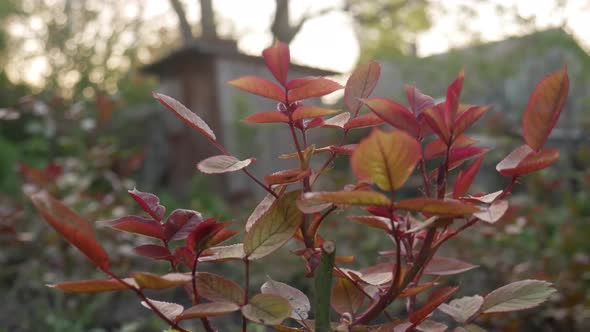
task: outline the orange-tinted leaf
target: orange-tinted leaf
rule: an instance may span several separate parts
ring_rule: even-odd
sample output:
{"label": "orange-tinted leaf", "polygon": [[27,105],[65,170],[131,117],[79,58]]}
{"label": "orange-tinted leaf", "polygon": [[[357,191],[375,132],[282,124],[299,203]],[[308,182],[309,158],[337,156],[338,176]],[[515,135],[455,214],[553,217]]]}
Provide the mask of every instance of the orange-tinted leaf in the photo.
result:
{"label": "orange-tinted leaf", "polygon": [[426,109],[433,108],[435,104],[434,99],[429,96],[424,94],[413,85],[405,85],[405,91],[408,102],[412,111],[416,117],[423,113]]}
{"label": "orange-tinted leaf", "polygon": [[332,290],[330,303],[334,310],[340,314],[348,313],[353,314],[359,310],[363,303],[364,295],[349,279],[345,278],[338,278],[336,283]]}
{"label": "orange-tinted leaf", "polygon": [[345,87],[344,96],[344,102],[349,111],[355,114],[360,110],[362,103],[359,99],[367,98],[371,94],[375,87],[380,76],[380,65],[374,61],[370,61],[370,62],[359,67],[354,71],[348,79]]}
{"label": "orange-tinted leaf", "polygon": [[434,215],[443,216],[453,216],[468,215],[479,211],[479,208],[473,205],[454,200],[442,200],[430,198],[416,198],[414,199],[410,199],[402,200],[396,203],[396,208],[404,210],[422,212]]}
{"label": "orange-tinted leaf", "polygon": [[311,175],[311,169],[305,169],[307,170],[295,169],[285,170],[273,173],[269,175],[264,177],[265,182],[269,185],[283,184],[294,183],[299,181],[310,175]]}
{"label": "orange-tinted leaf", "polygon": [[159,93],[154,92],[153,97],[161,103],[165,107],[176,115],[180,119],[196,130],[198,131],[211,141],[216,141],[216,136],[207,124],[196,114],[187,108],[181,103],[173,98]]}
{"label": "orange-tinted leaf", "polygon": [[233,156],[225,155],[216,155],[208,158],[200,162],[196,167],[202,172],[208,174],[220,174],[224,173],[237,171],[242,169],[248,166],[256,160],[254,158],[250,158],[243,160],[238,159]]}
{"label": "orange-tinted leaf", "polygon": [[483,162],[484,156],[481,156],[465,169],[460,171],[455,181],[453,188],[453,198],[457,199],[465,195],[469,189]]}
{"label": "orange-tinted leaf", "polygon": [[[424,151],[424,160],[430,160],[437,157],[444,156],[446,152],[447,147],[446,143],[439,138],[430,142],[425,146]],[[468,137],[464,135],[461,135],[454,140],[452,144],[451,149],[455,149],[459,148],[468,147],[474,145],[477,141]]]}
{"label": "orange-tinted leaf", "polygon": [[288,94],[288,98],[289,102],[292,102],[309,98],[325,96],[335,91],[344,88],[339,84],[331,80],[321,77],[315,77],[307,80],[302,84],[296,87],[289,90]]}
{"label": "orange-tinted leaf", "polygon": [[293,121],[304,119],[324,116],[334,114],[338,112],[338,111],[330,109],[314,106],[308,105],[298,107],[293,113],[292,116]]}
{"label": "orange-tinted leaf", "polygon": [[443,111],[438,107],[435,106],[434,108],[428,109],[423,113],[425,119],[429,126],[438,136],[445,144],[449,144],[451,137],[450,129],[444,117]]}
{"label": "orange-tinted leaf", "polygon": [[496,222],[502,218],[507,211],[509,207],[508,201],[504,200],[499,200],[492,203],[491,205],[480,212],[474,213],[474,216],[484,221],[492,224]]}
{"label": "orange-tinted leaf", "polygon": [[474,106],[465,111],[458,116],[454,123],[453,130],[453,136],[456,137],[460,135],[469,128],[491,108],[491,106]]}
{"label": "orange-tinted leaf", "polygon": [[479,266],[467,263],[454,258],[450,258],[444,257],[434,256],[425,268],[424,271],[425,274],[430,275],[444,276],[457,274],[462,273],[476,268]]}
{"label": "orange-tinted leaf", "polygon": [[375,113],[369,113],[362,115],[358,116],[350,120],[345,124],[344,129],[353,129],[370,127],[380,125],[385,121]]}
{"label": "orange-tinted leaf", "polygon": [[54,198],[48,192],[42,191],[29,196],[36,208],[46,221],[50,225],[70,243],[76,247],[92,261],[96,266],[105,271],[109,270],[109,259],[107,254],[97,240],[94,231],[87,221],[70,209]]}
{"label": "orange-tinted leaf", "polygon": [[431,288],[432,287],[437,285],[439,283],[433,282],[427,282],[417,285],[418,286],[409,287],[403,290],[399,297],[402,298],[408,297],[419,294]]}
{"label": "orange-tinted leaf", "polygon": [[274,83],[270,81],[260,77],[254,76],[244,76],[237,79],[232,80],[227,82],[228,84],[233,86],[244,91],[257,95],[280,102],[285,102],[285,94],[281,87]]}
{"label": "orange-tinted leaf", "polygon": [[127,191],[133,199],[139,204],[141,208],[156,220],[161,221],[166,211],[165,207],[160,204],[160,199],[155,195],[150,193],[140,192],[135,188],[132,190]]}
{"label": "orange-tinted leaf", "polygon": [[210,302],[208,303],[204,303],[198,304],[186,310],[176,317],[176,321],[180,321],[189,319],[211,317],[220,316],[225,315],[240,309],[240,306],[234,303],[228,302]]}
{"label": "orange-tinted leaf", "polygon": [[232,260],[242,260],[245,256],[244,248],[242,243],[238,243],[240,244],[236,244],[225,246],[214,247],[207,249],[201,257],[199,257],[199,262],[220,262]]}
{"label": "orange-tinted leaf", "polygon": [[289,120],[287,115],[281,112],[275,111],[268,111],[266,112],[261,112],[253,114],[242,120],[243,122],[250,123],[288,123]]}
{"label": "orange-tinted leaf", "polygon": [[421,148],[419,143],[412,137],[401,131],[385,132],[378,129],[374,129],[370,136],[362,140],[359,145],[355,150],[351,158],[351,166],[356,176],[360,179],[371,179],[381,189],[385,191],[396,190],[400,188],[406,181],[412,173],[417,163],[421,158]]}
{"label": "orange-tinted leaf", "polygon": [[421,308],[410,315],[409,321],[416,325],[423,321],[437,308],[457,291],[460,287],[445,287],[434,292],[429,298],[426,304]]}
{"label": "orange-tinted leaf", "polygon": [[339,114],[324,121],[323,127],[334,128],[344,128],[345,124],[349,121],[350,117],[350,113],[349,112],[345,112],[340,114]]}
{"label": "orange-tinted leaf", "polygon": [[164,289],[176,287],[184,284],[192,280],[191,274],[174,273],[170,273],[162,276],[155,274],[147,272],[135,272],[130,274],[131,275],[139,287],[145,289]]}
{"label": "orange-tinted leaf", "polygon": [[448,115],[449,123],[454,123],[458,112],[459,106],[459,98],[462,90],[464,77],[464,72],[462,69],[453,82],[448,88],[445,102],[446,110]]}
{"label": "orange-tinted leaf", "polygon": [[288,45],[276,39],[271,47],[265,49],[262,53],[265,62],[267,67],[271,72],[278,82],[285,86],[287,81],[288,73],[288,68],[290,60],[290,53]]}
{"label": "orange-tinted leaf", "polygon": [[163,240],[167,239],[166,235],[164,231],[164,227],[158,222],[153,219],[136,216],[127,216],[119,218],[113,220],[103,221],[101,223],[102,225],[126,232],[138,234]]}
{"label": "orange-tinted leaf", "polygon": [[168,248],[162,246],[150,244],[135,247],[133,250],[138,255],[156,260],[169,260],[173,258],[172,254]]}
{"label": "orange-tinted leaf", "polygon": [[525,142],[534,150],[539,150],[545,143],[552,130],[559,118],[561,112],[566,102],[569,90],[569,79],[566,65],[561,70],[551,74],[542,79],[531,95],[526,108],[523,118],[523,134]]}
{"label": "orange-tinted leaf", "polygon": [[391,229],[391,223],[389,219],[384,217],[376,216],[357,216],[351,215],[353,216],[348,216],[348,218],[358,223],[374,228],[380,229],[389,232]]}
{"label": "orange-tinted leaf", "polygon": [[337,204],[356,205],[369,205],[390,206],[391,202],[386,196],[377,192],[356,190],[358,191],[321,192],[313,192],[304,194],[305,199]]}
{"label": "orange-tinted leaf", "polygon": [[232,302],[241,305],[244,303],[244,298],[245,292],[239,285],[234,282],[219,275],[203,272],[199,272],[196,276],[196,282],[198,293],[201,296],[213,302]]}
{"label": "orange-tinted leaf", "polygon": [[449,157],[449,164],[450,162],[449,170],[454,169],[460,165],[464,162],[472,158],[483,155],[489,151],[489,149],[472,146],[467,146],[469,147],[464,147],[451,149]]}
{"label": "orange-tinted leaf", "polygon": [[420,131],[420,126],[414,114],[402,105],[400,104],[385,98],[371,98],[363,100],[363,101],[372,111],[390,125],[396,128],[404,131],[416,138],[419,137]]}
{"label": "orange-tinted leaf", "polygon": [[[50,284],[46,286],[53,288],[59,289],[65,292],[82,293],[91,293],[106,292],[124,290],[129,289],[127,286],[114,279],[97,279],[93,280],[85,280],[64,282],[56,284]],[[135,285],[135,281],[130,278],[122,279],[130,284]]]}
{"label": "orange-tinted leaf", "polygon": [[523,145],[512,152],[496,166],[496,168],[503,176],[518,176],[523,175],[546,168],[558,160],[560,154],[558,149],[545,149],[538,152],[533,151],[528,145]]}

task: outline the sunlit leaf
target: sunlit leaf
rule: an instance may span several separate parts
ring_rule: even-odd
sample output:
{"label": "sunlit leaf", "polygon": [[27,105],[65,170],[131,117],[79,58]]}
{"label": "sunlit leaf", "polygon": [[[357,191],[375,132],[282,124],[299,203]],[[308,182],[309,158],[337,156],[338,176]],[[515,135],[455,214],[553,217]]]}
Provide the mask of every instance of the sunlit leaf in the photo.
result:
{"label": "sunlit leaf", "polygon": [[456,137],[460,135],[469,128],[491,108],[491,106],[474,106],[459,115],[455,121],[453,129],[453,136]]}
{"label": "sunlit leaf", "polygon": [[249,158],[244,160],[240,160],[233,156],[225,155],[216,155],[208,158],[198,163],[197,168],[202,172],[208,174],[220,174],[224,173],[237,171],[242,169],[250,165],[250,164],[256,160],[253,158]]}
{"label": "sunlit leaf", "polygon": [[557,122],[565,104],[569,90],[569,79],[566,65],[562,69],[543,78],[532,93],[528,102],[523,118],[523,124],[522,124],[524,140],[533,150],[539,150],[545,143],[553,128]]}
{"label": "sunlit leaf", "polygon": [[442,200],[430,198],[416,198],[414,199],[410,199],[402,200],[396,203],[396,208],[404,210],[422,212],[434,215],[443,216],[453,216],[468,215],[479,211],[480,209],[473,205],[454,200]]}
{"label": "sunlit leaf", "polygon": [[309,98],[320,97],[326,95],[343,88],[340,84],[331,80],[321,77],[316,77],[306,81],[301,85],[296,87],[289,90],[288,94],[288,98],[289,102],[292,102]]}
{"label": "sunlit leaf", "polygon": [[54,198],[47,192],[42,191],[29,196],[36,208],[46,221],[50,225],[70,243],[77,248],[93,262],[96,266],[105,271],[109,271],[109,259],[107,253],[98,242],[94,230],[87,221],[59,201]]}
{"label": "sunlit leaf", "polygon": [[267,98],[280,102],[285,102],[285,94],[282,88],[276,84],[270,81],[260,77],[254,76],[246,76],[226,82],[230,85],[247,92]]}
{"label": "sunlit leaf", "polygon": [[381,189],[385,191],[396,190],[400,188],[406,181],[412,173],[417,163],[421,158],[421,148],[419,143],[413,138],[407,134],[401,131],[384,132],[378,129],[374,129],[370,136],[362,140],[359,145],[355,150],[351,158],[351,166],[356,176],[360,179],[371,179]]}
{"label": "sunlit leaf", "polygon": [[349,120],[350,118],[350,114],[349,112],[345,112],[325,120],[324,121],[323,127],[334,128],[344,128],[344,127]]}
{"label": "sunlit leaf", "polygon": [[[166,317],[171,320],[174,321],[178,315],[179,315],[183,312],[184,308],[183,306],[175,303],[168,302],[162,301],[158,301],[148,298],[147,300],[160,312]],[[144,301],[141,302],[141,305],[151,310],[150,306]]]}
{"label": "sunlit leaf", "polygon": [[507,312],[527,309],[535,307],[544,302],[556,291],[549,282],[537,280],[522,280],[506,285],[491,292],[484,299],[484,303],[481,310],[485,313]]}
{"label": "sunlit leaf", "polygon": [[133,190],[129,190],[128,192],[133,199],[139,204],[141,208],[156,220],[161,221],[166,211],[165,207],[160,204],[160,200],[156,195],[149,193],[141,192],[134,188]]}
{"label": "sunlit leaf", "polygon": [[348,313],[353,314],[357,312],[362,305],[364,299],[364,295],[349,279],[345,278],[338,278],[336,283],[332,290],[331,295],[331,300],[330,302],[333,309],[340,314]]}
{"label": "sunlit leaf", "polygon": [[443,312],[450,316],[457,322],[463,324],[475,315],[480,309],[484,302],[484,298],[478,295],[473,296],[469,296],[454,300],[447,304],[444,303],[440,305],[438,309]]}
{"label": "sunlit leaf", "polygon": [[293,113],[292,116],[293,121],[304,119],[319,117],[333,114],[338,113],[338,111],[330,109],[309,105],[308,105],[298,107]]}
{"label": "sunlit leaf", "polygon": [[336,204],[359,205],[368,205],[391,206],[391,201],[386,196],[380,193],[371,191],[361,191],[356,191],[323,192],[316,192],[303,194],[305,199],[323,202],[327,202]]}
{"label": "sunlit leaf", "polygon": [[462,90],[464,78],[464,70],[461,70],[456,78],[447,89],[446,99],[445,101],[446,111],[449,117],[450,123],[453,123],[455,120],[458,112],[459,104],[459,98]]}
{"label": "sunlit leaf", "polygon": [[215,274],[203,272],[199,272],[196,276],[196,284],[199,296],[201,296],[213,302],[233,302],[240,305],[244,303],[245,292],[239,285],[232,281],[221,276]]}
{"label": "sunlit leaf", "polygon": [[288,70],[290,59],[290,53],[288,45],[276,39],[272,46],[265,49],[262,53],[262,55],[267,67],[271,72],[278,82],[285,86],[287,80],[288,74]]}
{"label": "sunlit leaf", "polygon": [[288,117],[285,113],[276,111],[267,111],[263,112],[255,113],[249,116],[242,120],[242,122],[251,123],[288,123],[289,121]]}
{"label": "sunlit leaf", "polygon": [[414,114],[404,106],[388,99],[379,97],[362,100],[376,115],[395,128],[405,131],[413,137],[418,138],[420,133],[420,126]]}
{"label": "sunlit leaf", "polygon": [[356,114],[360,110],[362,103],[359,99],[367,98],[373,91],[380,77],[380,65],[374,61],[369,61],[371,62],[358,67],[349,77],[345,86],[344,97],[344,102],[349,111]]}
{"label": "sunlit leaf", "polygon": [[208,303],[204,303],[198,304],[186,310],[176,317],[176,321],[180,321],[190,319],[210,317],[220,316],[228,314],[239,310],[240,306],[234,303],[228,302],[210,302]]}
{"label": "sunlit leaf", "polygon": [[301,191],[294,191],[283,195],[271,205],[271,207],[258,219],[246,234],[244,241],[244,249],[247,257],[251,260],[259,259],[273,252],[287,242],[296,232],[302,220],[302,213],[296,206],[295,201],[301,196]]}
{"label": "sunlit leaf", "polygon": [[276,325],[281,324],[284,320],[290,316],[292,309],[287,299],[277,295],[271,294],[258,294],[249,300],[248,304],[242,307],[242,314],[248,319],[255,322],[266,325]]}
{"label": "sunlit leaf", "polygon": [[216,141],[216,136],[207,124],[196,114],[187,108],[181,103],[175,99],[166,95],[154,92],[153,97],[161,103],[165,107],[176,115],[181,120],[186,123],[194,129],[198,131],[211,141]]}
{"label": "sunlit leaf", "polygon": [[371,127],[383,124],[384,120],[380,117],[374,113],[367,113],[369,114],[360,115],[348,121],[344,126],[345,129],[355,129]]}
{"label": "sunlit leaf", "polygon": [[170,273],[162,276],[155,274],[147,272],[135,272],[130,274],[131,275],[139,287],[146,289],[162,289],[173,288],[184,284],[191,281],[192,277],[188,274],[178,273]]}
{"label": "sunlit leaf", "polygon": [[292,318],[298,320],[307,319],[311,306],[309,299],[303,292],[289,285],[270,279],[261,286],[261,292],[264,294],[272,294],[280,296],[288,301],[292,310],[290,316]]}
{"label": "sunlit leaf", "polygon": [[[92,280],[87,280],[73,281],[63,282],[55,284],[48,284],[47,287],[59,289],[65,292],[82,293],[94,293],[116,291],[129,289],[127,286],[114,279],[96,279]],[[136,284],[134,280],[130,278],[125,278],[124,281],[131,285],[136,286]]]}

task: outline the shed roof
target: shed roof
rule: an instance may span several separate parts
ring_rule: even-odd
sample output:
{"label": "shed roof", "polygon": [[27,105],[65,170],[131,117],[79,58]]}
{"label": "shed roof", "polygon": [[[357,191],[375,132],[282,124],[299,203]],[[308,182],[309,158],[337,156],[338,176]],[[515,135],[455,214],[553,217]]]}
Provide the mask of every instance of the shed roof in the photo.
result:
{"label": "shed roof", "polygon": [[[263,63],[263,57],[249,55],[242,53],[238,50],[235,40],[196,40],[190,44],[173,51],[156,61],[143,67],[142,71],[149,74],[161,75],[165,72],[167,68],[179,63],[188,62],[194,57],[200,55],[207,55],[238,60],[238,61]],[[324,69],[294,64],[290,64],[290,68],[307,72],[311,75],[326,76],[342,74],[335,71]]]}

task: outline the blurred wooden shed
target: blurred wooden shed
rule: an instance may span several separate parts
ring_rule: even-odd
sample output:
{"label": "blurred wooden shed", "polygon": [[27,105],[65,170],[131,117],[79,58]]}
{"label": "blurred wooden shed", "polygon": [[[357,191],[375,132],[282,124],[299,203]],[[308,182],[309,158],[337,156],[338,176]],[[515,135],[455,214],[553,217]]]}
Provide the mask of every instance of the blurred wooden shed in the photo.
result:
{"label": "blurred wooden shed", "polygon": [[[257,161],[252,167],[252,171],[260,176],[288,167],[288,162],[275,159],[278,154],[292,152],[288,134],[278,125],[269,125],[255,128],[251,125],[240,123],[240,119],[256,112],[276,109],[276,102],[247,94],[226,84],[227,81],[241,76],[255,75],[275,80],[266,68],[262,57],[243,54],[238,50],[236,42],[232,40],[196,40],[189,45],[174,51],[155,62],[144,67],[142,72],[158,76],[159,87],[155,90],[177,99],[207,122],[223,145],[239,158],[257,157]],[[184,199],[189,195],[191,180],[197,172],[195,165],[205,158],[219,153],[208,141],[173,116],[162,109],[159,126],[163,129],[165,140],[163,151],[148,151],[147,163],[151,163],[157,186],[166,186],[177,198]],[[251,194],[253,187],[249,179],[242,174],[229,174],[221,176],[214,176],[213,189],[224,196],[238,200],[243,196]],[[292,64],[289,69],[289,78],[309,76],[336,76],[336,72]]]}

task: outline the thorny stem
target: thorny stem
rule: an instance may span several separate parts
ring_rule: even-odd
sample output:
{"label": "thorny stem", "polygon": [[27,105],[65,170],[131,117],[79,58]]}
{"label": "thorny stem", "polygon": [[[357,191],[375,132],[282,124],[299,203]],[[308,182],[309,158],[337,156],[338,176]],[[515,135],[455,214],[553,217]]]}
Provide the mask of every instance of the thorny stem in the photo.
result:
{"label": "thorny stem", "polygon": [[[244,299],[243,301],[245,306],[248,302],[249,296],[250,272],[250,266],[248,258],[243,259],[245,266],[245,285]],[[247,321],[246,317],[242,315],[242,331],[245,332],[247,331]]]}
{"label": "thorny stem", "polygon": [[313,220],[309,227],[308,227],[306,232],[304,233],[304,237],[306,238],[310,236],[313,242],[315,238],[315,235],[317,232],[321,224],[329,214],[336,210],[338,208],[334,205],[327,210],[318,218]]}
{"label": "thorny stem", "polygon": [[161,319],[171,326],[173,328],[181,332],[189,332],[189,331],[179,326],[178,324],[167,317],[155,306],[152,303],[145,295],[142,290],[142,289],[134,286],[122,279],[110,271],[106,270],[102,271],[112,278],[125,286],[129,289],[135,292],[140,299]]}

